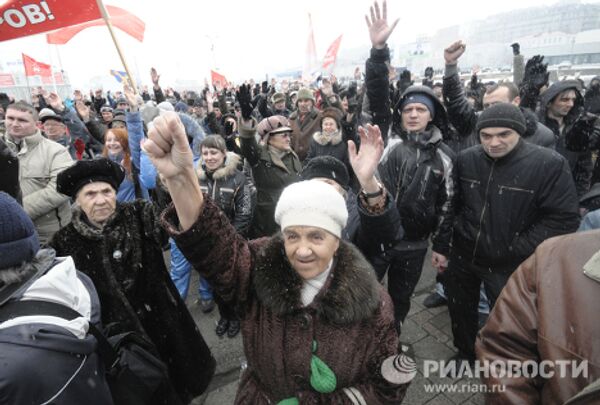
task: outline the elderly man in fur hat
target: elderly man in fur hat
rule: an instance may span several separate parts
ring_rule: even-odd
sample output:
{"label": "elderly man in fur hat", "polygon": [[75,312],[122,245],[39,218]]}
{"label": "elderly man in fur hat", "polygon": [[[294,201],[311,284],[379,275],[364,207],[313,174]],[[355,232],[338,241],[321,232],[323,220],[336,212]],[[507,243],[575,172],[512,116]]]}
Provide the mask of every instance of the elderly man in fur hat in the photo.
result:
{"label": "elderly man in fur hat", "polygon": [[205,390],[214,372],[215,362],[192,318],[170,279],[164,263],[161,247],[166,241],[166,236],[159,228],[154,206],[146,200],[139,200],[129,203],[117,203],[116,192],[125,175],[122,166],[107,159],[81,161],[58,175],[57,184],[58,191],[75,199],[76,204],[71,224],[56,234],[50,243],[59,255],[72,257],[78,269],[90,277],[96,285],[102,306],[102,321],[107,326],[107,335],[135,331],[144,335],[155,345],[160,357],[168,367],[172,389],[163,400],[170,404],[187,404]]}

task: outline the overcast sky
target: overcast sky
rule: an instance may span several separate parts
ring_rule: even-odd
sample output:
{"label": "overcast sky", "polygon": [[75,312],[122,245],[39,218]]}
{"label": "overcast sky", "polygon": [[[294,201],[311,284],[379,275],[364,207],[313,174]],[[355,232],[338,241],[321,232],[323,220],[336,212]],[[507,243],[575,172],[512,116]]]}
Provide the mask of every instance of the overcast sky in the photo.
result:
{"label": "overcast sky", "polygon": [[[154,65],[162,75],[161,81],[166,87],[178,78],[203,80],[214,65],[230,79],[239,80],[251,77],[261,79],[268,73],[303,66],[308,30],[308,12],[312,14],[318,60],[322,59],[327,48],[336,37],[343,33],[342,49],[368,44],[369,40],[364,16],[372,2],[364,0],[353,1],[343,0],[267,0],[245,1],[223,0],[213,1],[169,0],[165,1],[135,0],[106,0],[105,4],[119,6],[133,13],[146,22],[145,42],[140,43],[117,30],[131,69],[140,74],[143,81],[149,85],[149,68]],[[107,75],[110,69],[122,69],[106,27],[94,27],[80,33],[66,45],[52,46],[46,44],[44,34],[0,43],[0,60],[5,61],[19,60],[22,51],[38,60],[58,66],[57,47],[63,67],[68,73],[74,86],[86,89],[91,77]],[[421,34],[430,34],[443,27],[480,19],[495,13],[534,6],[548,5],[548,0],[504,0],[491,3],[456,0],[444,2],[390,0],[388,4],[388,21],[400,16],[400,22],[390,40],[390,44],[409,43]]]}

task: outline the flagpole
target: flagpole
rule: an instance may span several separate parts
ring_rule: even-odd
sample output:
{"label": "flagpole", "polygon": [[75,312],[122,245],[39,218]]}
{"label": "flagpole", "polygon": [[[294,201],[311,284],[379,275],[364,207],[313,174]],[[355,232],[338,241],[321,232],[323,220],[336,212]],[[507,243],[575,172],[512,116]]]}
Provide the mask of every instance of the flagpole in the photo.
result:
{"label": "flagpole", "polygon": [[124,68],[126,71],[128,76],[128,80],[132,88],[137,95],[139,92],[130,70],[126,62],[125,58],[115,34],[106,9],[102,1],[103,0],[97,0],[97,4],[111,36],[116,48]]}
{"label": "flagpole", "polygon": [[53,90],[54,88],[54,93],[58,94],[58,91],[55,78],[54,76],[53,67],[53,61],[51,48],[49,52],[50,66],[50,71],[52,80]]}
{"label": "flagpole", "polygon": [[29,82],[27,72],[25,65],[24,55],[22,52],[22,57],[24,70],[25,74],[26,84],[27,85],[29,102],[33,103],[30,85]]}

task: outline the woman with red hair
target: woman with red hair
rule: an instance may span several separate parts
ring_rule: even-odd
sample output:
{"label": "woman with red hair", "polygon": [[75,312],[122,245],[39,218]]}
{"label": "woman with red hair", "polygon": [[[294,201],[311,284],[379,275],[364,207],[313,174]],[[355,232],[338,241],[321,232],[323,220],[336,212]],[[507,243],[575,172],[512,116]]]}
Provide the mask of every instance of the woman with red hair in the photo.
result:
{"label": "woman with red hair", "polygon": [[122,202],[126,202],[133,201],[138,198],[149,199],[148,192],[139,181],[139,166],[132,157],[129,141],[127,129],[123,128],[113,128],[108,130],[105,136],[105,143],[102,155],[119,164],[125,169],[126,175],[124,180],[121,184],[117,193],[117,201]]}

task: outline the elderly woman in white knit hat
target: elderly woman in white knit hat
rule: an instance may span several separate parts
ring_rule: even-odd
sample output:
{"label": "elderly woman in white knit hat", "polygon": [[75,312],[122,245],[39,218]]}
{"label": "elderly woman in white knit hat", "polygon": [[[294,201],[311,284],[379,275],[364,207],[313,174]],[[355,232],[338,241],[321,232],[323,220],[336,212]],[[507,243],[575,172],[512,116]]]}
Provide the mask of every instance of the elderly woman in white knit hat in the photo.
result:
{"label": "elderly woman in white knit hat", "polygon": [[378,282],[372,268],[354,246],[339,238],[348,216],[344,199],[331,185],[315,180],[294,183],[285,188],[275,209],[275,218],[282,232],[269,238],[248,241],[238,235],[214,202],[200,190],[192,163],[192,153],[177,115],[169,114],[155,120],[144,147],[168,185],[175,206],[162,214],[163,224],[192,265],[206,277],[224,300],[235,306],[241,320],[244,348],[248,366],[242,375],[235,404],[294,404],[303,403],[352,404],[397,404],[402,401],[409,383],[416,374],[416,365],[408,357],[397,353],[398,337],[393,324],[393,310],[390,298]]}

